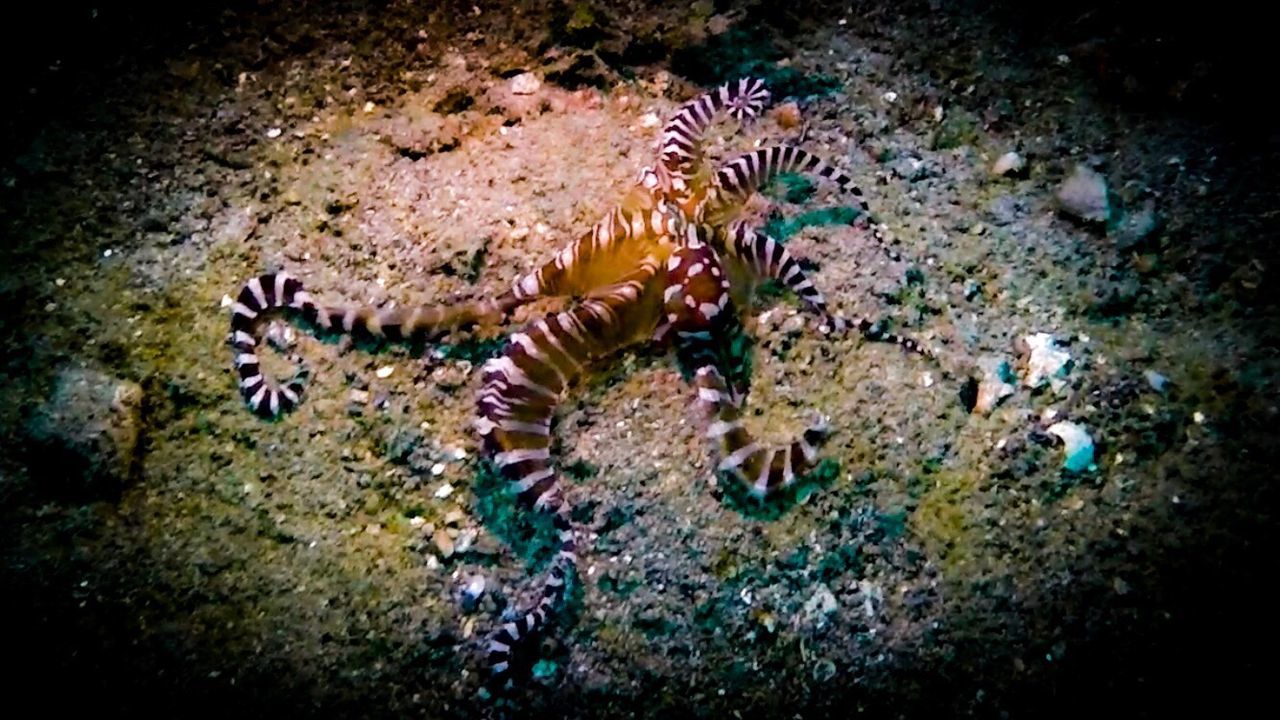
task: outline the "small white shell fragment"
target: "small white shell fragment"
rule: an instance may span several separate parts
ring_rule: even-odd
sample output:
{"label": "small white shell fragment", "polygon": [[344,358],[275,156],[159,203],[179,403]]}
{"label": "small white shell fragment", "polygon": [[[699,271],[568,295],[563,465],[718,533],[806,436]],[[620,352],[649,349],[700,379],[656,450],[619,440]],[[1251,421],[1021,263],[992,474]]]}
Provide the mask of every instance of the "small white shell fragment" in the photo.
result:
{"label": "small white shell fragment", "polygon": [[363,107],[363,113],[369,113],[373,112],[376,107],[375,103],[371,101],[367,101]]}
{"label": "small white shell fragment", "polygon": [[1059,347],[1054,337],[1048,333],[1038,333],[1024,337],[1030,352],[1023,383],[1028,387],[1038,388],[1047,381],[1055,393],[1060,392],[1066,385],[1065,377],[1069,370],[1072,362],[1070,355],[1066,350]]}
{"label": "small white shell fragment", "polygon": [[1158,372],[1149,369],[1144,372],[1144,377],[1151,388],[1157,392],[1164,392],[1169,382],[1167,378]]}
{"label": "small white shell fragment", "polygon": [[1197,424],[1202,424],[1206,421],[1206,416],[1200,411],[1193,412],[1193,421]]}
{"label": "small white shell fragment", "polygon": [[923,387],[927,388],[931,387],[934,383],[933,377],[931,373],[926,371],[922,373],[921,378],[921,383]]}
{"label": "small white shell fragment", "polygon": [[478,530],[474,528],[468,528],[461,531],[455,541],[455,553],[461,554],[467,552],[472,546],[478,534]]}
{"label": "small white shell fragment", "polygon": [[378,378],[384,379],[388,377],[392,374],[394,370],[394,366],[384,366],[377,369],[375,373]]}
{"label": "small white shell fragment", "polygon": [[437,462],[431,468],[431,474],[434,476],[438,476],[442,474],[445,469],[445,464]]}
{"label": "small white shell fragment", "polygon": [[486,581],[484,575],[476,575],[471,578],[468,583],[464,586],[463,593],[473,602],[479,599],[484,593],[486,586]]}
{"label": "small white shell fragment", "polygon": [[452,450],[452,455],[455,460],[464,460],[467,456],[467,451],[463,448],[459,447]]}
{"label": "small white shell fragment", "polygon": [[1018,152],[1010,151],[1000,156],[991,167],[991,174],[998,176],[1003,176],[1013,174],[1019,172],[1025,168],[1026,164],[1025,160]]}
{"label": "small white shell fragment", "polygon": [[230,307],[234,302],[229,294],[224,294],[221,300],[221,307],[224,308]]}
{"label": "small white shell fragment", "polygon": [[[444,483],[435,491],[434,496],[439,499],[443,499],[448,497],[453,493],[454,489],[452,485],[448,483]],[[435,468],[433,466],[433,474]]]}
{"label": "small white shell fragment", "polygon": [[645,128],[652,128],[657,127],[663,123],[657,114],[653,112],[650,112],[641,117],[641,126]]}
{"label": "small white shell fragment", "polygon": [[1047,428],[1047,432],[1063,440],[1065,455],[1063,467],[1074,472],[1079,472],[1089,468],[1093,465],[1094,451],[1094,442],[1084,427],[1076,423],[1068,421],[1061,421]]}
{"label": "small white shell fragment", "polygon": [[278,138],[282,133],[282,129],[277,127],[273,127],[268,130],[266,134],[267,138],[272,139]]}
{"label": "small white shell fragment", "polygon": [[891,104],[897,101],[898,97],[897,93],[893,91],[888,91],[882,94],[882,98],[885,102]]}

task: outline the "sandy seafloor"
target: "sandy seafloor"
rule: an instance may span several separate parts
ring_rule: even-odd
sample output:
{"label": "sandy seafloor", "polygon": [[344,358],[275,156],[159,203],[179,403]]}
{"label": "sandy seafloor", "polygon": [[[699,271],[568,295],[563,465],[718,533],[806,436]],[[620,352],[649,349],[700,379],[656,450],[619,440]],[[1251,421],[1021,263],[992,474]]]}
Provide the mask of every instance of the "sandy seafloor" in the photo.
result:
{"label": "sandy seafloor", "polygon": [[[67,10],[69,60],[52,49],[20,79],[0,170],[5,454],[0,459],[0,559],[10,683],[49,709],[122,710],[171,716],[475,717],[479,712],[580,717],[1040,716],[1111,710],[1138,717],[1243,702],[1257,687],[1275,628],[1262,580],[1274,565],[1275,300],[1271,286],[1276,142],[1214,97],[1215,68],[1140,42],[1087,12],[1022,24],[1015,15],[941,3],[646,6],[386,3],[233,6],[169,19]],[[558,416],[556,451],[589,540],[569,608],[537,650],[541,661],[503,698],[483,694],[477,643],[509,604],[536,593],[547,548],[497,485],[483,480],[471,421],[484,342],[557,305],[526,307],[511,324],[414,351],[321,337],[294,323],[294,349],[316,373],[301,409],[276,424],[255,419],[235,392],[224,298],[257,273],[288,269],[324,301],[421,304],[493,296],[597,221],[652,159],[659,119],[736,67],[777,79],[801,113],[798,127],[774,110],[746,129],[724,122],[708,136],[713,160],[761,143],[798,142],[856,178],[902,259],[890,260],[858,226],[810,224],[787,240],[837,310],[879,319],[938,348],[937,365],[885,344],[816,333],[791,295],[761,296],[750,312],[754,365],[749,425],[774,442],[798,432],[814,409],[832,417],[834,478],[783,504],[753,511],[716,486],[674,358],[641,346],[619,355],[571,390]],[[1111,222],[1083,223],[1062,212],[1054,194],[1080,163],[1106,180]],[[1024,337],[1052,333],[1073,360],[1059,388],[1026,386]],[[101,416],[114,387],[141,394],[137,410],[115,410],[125,438],[86,450],[71,437]],[[1014,390],[988,413],[970,411],[961,390],[999,360],[1009,362]],[[1081,424],[1097,446],[1091,467],[1072,473],[1044,428],[1061,419]],[[788,219],[845,202],[822,184],[810,197],[762,196],[750,211]],[[994,176],[992,163],[1016,150],[1026,170]],[[486,591],[474,608],[459,599],[478,576]],[[541,81],[530,95],[511,91],[524,72]],[[287,375],[287,362],[267,351],[271,371]],[[88,392],[58,388],[87,376]]]}

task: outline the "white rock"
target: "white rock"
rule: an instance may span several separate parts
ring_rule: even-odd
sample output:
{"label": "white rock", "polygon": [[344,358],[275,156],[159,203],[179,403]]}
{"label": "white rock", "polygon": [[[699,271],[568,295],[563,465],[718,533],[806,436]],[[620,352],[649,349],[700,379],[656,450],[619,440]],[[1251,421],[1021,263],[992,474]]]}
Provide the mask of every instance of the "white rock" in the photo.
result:
{"label": "white rock", "polygon": [[1024,169],[1026,165],[1025,159],[1017,152],[1011,151],[1002,155],[996,160],[991,169],[992,174],[999,176],[1004,176],[1017,173]]}
{"label": "white rock", "polygon": [[1050,333],[1038,333],[1024,337],[1025,341],[1030,350],[1029,357],[1026,364],[1026,371],[1023,381],[1026,386],[1034,389],[1042,386],[1047,381],[1055,393],[1060,392],[1066,385],[1065,377],[1069,371],[1072,363],[1070,355],[1066,350],[1058,346],[1056,339]]}
{"label": "white rock", "polygon": [[[448,497],[453,493],[454,489],[452,485],[448,483],[444,483],[435,491],[434,496],[439,499],[443,499]],[[434,475],[435,466],[432,469]]]}
{"label": "white rock", "polygon": [[1088,222],[1103,223],[1110,219],[1111,213],[1107,192],[1107,184],[1103,177],[1085,165],[1077,165],[1074,172],[1058,189],[1056,199],[1060,208],[1068,214]]}
{"label": "white rock", "polygon": [[384,379],[388,377],[393,373],[394,367],[392,366],[383,366],[385,367],[378,368],[375,373],[378,378]]}
{"label": "white rock", "polygon": [[1061,421],[1047,428],[1047,432],[1063,440],[1065,454],[1063,467],[1074,472],[1078,472],[1088,469],[1093,465],[1094,453],[1094,442],[1084,427],[1076,423],[1068,421]]}
{"label": "white rock", "polygon": [[541,81],[534,73],[526,72],[513,77],[511,81],[511,90],[513,94],[520,95],[530,95],[539,91],[541,87]]}
{"label": "white rock", "polygon": [[837,600],[825,584],[819,584],[814,593],[804,604],[804,614],[809,621],[821,624],[825,622],[826,617],[837,610]]}
{"label": "white rock", "polygon": [[1144,372],[1144,377],[1151,388],[1156,391],[1163,393],[1167,387],[1169,380],[1158,372],[1149,369]]}

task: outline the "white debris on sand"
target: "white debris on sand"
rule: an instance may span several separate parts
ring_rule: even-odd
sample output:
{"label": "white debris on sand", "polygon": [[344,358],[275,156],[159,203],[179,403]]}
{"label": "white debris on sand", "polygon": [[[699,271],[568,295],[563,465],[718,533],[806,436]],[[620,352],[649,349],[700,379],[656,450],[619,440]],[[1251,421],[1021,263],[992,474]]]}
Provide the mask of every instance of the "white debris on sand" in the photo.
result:
{"label": "white debris on sand", "polygon": [[1148,369],[1144,373],[1144,377],[1151,388],[1157,392],[1163,393],[1167,388],[1169,381],[1167,377],[1156,371]]}
{"label": "white debris on sand", "polygon": [[511,81],[511,93],[518,95],[530,95],[539,91],[542,84],[540,79],[534,74],[529,72],[525,72],[515,76]]}
{"label": "white debris on sand", "polygon": [[1018,152],[1010,151],[1000,156],[991,167],[991,174],[998,176],[1004,176],[1013,175],[1021,172],[1026,166],[1026,161]]}
{"label": "white debris on sand", "polygon": [[977,363],[983,374],[978,386],[977,397],[973,410],[976,414],[987,415],[1006,398],[1013,394],[1015,390],[1013,383],[1016,379],[1008,361],[1002,358],[994,356],[985,356],[978,359]]}
{"label": "white debris on sand", "polygon": [[1085,165],[1077,165],[1072,175],[1068,177],[1058,189],[1056,195],[1058,206],[1066,213],[1078,219],[1094,223],[1106,223],[1111,215],[1106,182],[1102,176]]}
{"label": "white debris on sand", "polygon": [[804,604],[804,615],[807,622],[820,626],[825,623],[827,616],[835,612],[838,607],[836,599],[827,586],[823,584],[819,584],[810,598]]}
{"label": "white debris on sand", "polygon": [[1029,350],[1023,380],[1024,385],[1033,389],[1039,388],[1047,382],[1055,393],[1061,392],[1066,384],[1065,377],[1072,367],[1072,360],[1070,354],[1060,346],[1052,334],[1046,333],[1036,333],[1023,338]]}
{"label": "white debris on sand", "polygon": [[1092,439],[1085,428],[1077,423],[1066,421],[1061,421],[1048,427],[1046,431],[1062,440],[1065,454],[1063,465],[1065,469],[1075,472],[1080,472],[1092,467],[1094,458],[1094,444]]}

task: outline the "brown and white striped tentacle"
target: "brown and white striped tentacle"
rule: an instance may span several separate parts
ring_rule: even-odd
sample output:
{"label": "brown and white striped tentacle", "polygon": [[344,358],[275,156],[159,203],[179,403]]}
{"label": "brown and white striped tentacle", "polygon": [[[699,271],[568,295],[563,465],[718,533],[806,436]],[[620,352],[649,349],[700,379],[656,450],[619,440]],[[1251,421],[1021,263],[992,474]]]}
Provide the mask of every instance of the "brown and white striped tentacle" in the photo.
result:
{"label": "brown and white striped tentacle", "polygon": [[750,496],[763,499],[794,484],[797,478],[818,464],[818,447],[828,438],[829,427],[825,419],[821,419],[803,431],[800,438],[780,447],[771,447],[757,441],[743,425],[741,409],[732,399],[722,376],[714,367],[708,366],[698,370],[694,378],[698,396],[697,404],[710,420],[704,434],[716,448],[720,460],[716,469],[737,479]]}
{"label": "brown and white striped tentacle", "polygon": [[750,152],[729,160],[718,171],[706,193],[692,212],[696,221],[719,220],[735,207],[779,175],[788,172],[802,172],[826,178],[836,183],[842,192],[853,196],[861,214],[866,221],[879,248],[893,261],[900,261],[902,257],[873,218],[862,190],[846,175],[827,162],[807,151],[790,146],[775,146]]}
{"label": "brown and white striped tentacle", "polygon": [[870,211],[862,191],[852,179],[821,158],[800,148],[785,145],[758,149],[729,160],[716,171],[712,184],[698,210],[699,217],[716,218],[728,208],[742,202],[782,173],[801,172],[826,178],[837,184],[842,192],[853,196],[863,214],[869,216]]}
{"label": "brown and white striped tentacle", "polygon": [[512,335],[502,354],[486,363],[482,370],[483,386],[478,397],[476,427],[487,455],[512,484],[519,505],[551,515],[560,543],[537,602],[488,636],[488,663],[496,680],[508,672],[514,647],[524,638],[541,630],[563,599],[566,584],[575,571],[578,551],[576,534],[551,461],[550,421],[564,391],[590,361],[611,354],[638,335],[631,325],[647,315],[639,304],[660,265],[654,257],[645,257],[638,268],[613,285],[599,290],[571,309],[543,318]]}
{"label": "brown and white striped tentacle", "polygon": [[501,680],[508,673],[515,648],[521,641],[542,629],[547,623],[551,615],[563,602],[569,580],[576,571],[577,559],[577,544],[567,504],[561,503],[552,513],[553,525],[559,535],[559,545],[556,555],[552,560],[539,599],[529,610],[500,626],[488,636],[486,650],[489,667],[494,680]]}
{"label": "brown and white striped tentacle", "polygon": [[661,202],[652,207],[634,206],[624,203],[616,207],[573,243],[563,248],[548,262],[517,280],[506,295],[517,306],[539,298],[588,294],[600,275],[607,275],[609,267],[614,267],[616,273],[611,280],[619,278],[634,267],[632,253],[625,252],[636,240],[666,236],[674,232],[674,219],[670,208]]}
{"label": "brown and white striped tentacle", "polygon": [[[283,272],[263,275],[247,282],[232,305],[230,343],[235,352],[234,362],[238,373],[241,393],[254,413],[267,418],[274,418],[293,410],[298,404],[309,372],[303,367],[294,379],[280,386],[262,373],[257,351],[258,342],[257,329],[263,314],[282,309],[297,313],[323,331],[344,333],[359,337],[375,337],[397,342],[411,342],[427,336],[508,312],[511,306],[510,299],[484,300],[451,306],[379,308],[363,306],[319,306],[296,278]],[[300,364],[302,359],[292,355],[289,360]]]}
{"label": "brown and white striped tentacle", "polygon": [[831,331],[842,333],[854,328],[867,339],[896,344],[910,352],[932,358],[934,353],[914,339],[886,331],[880,323],[873,322],[864,317],[856,316],[851,319],[831,313],[821,292],[816,288],[795,259],[781,243],[763,233],[756,232],[744,223],[734,223],[725,233],[724,243],[726,250],[738,258],[759,277],[777,280],[796,293],[811,310],[820,316]]}
{"label": "brown and white striped tentacle", "polygon": [[844,318],[830,314],[825,298],[784,245],[768,235],[756,231],[743,222],[736,222],[724,234],[723,243],[727,251],[742,261],[759,278],[777,280],[796,294],[811,311],[820,317],[831,331],[841,333],[848,329],[848,323]]}
{"label": "brown and white striped tentacle", "polygon": [[[241,395],[254,413],[265,418],[274,418],[295,408],[300,401],[310,371],[301,365],[293,378],[282,385],[263,374],[257,353],[259,324],[263,315],[277,309],[286,308],[314,317],[317,310],[309,294],[303,289],[300,282],[286,273],[275,273],[253,278],[245,284],[231,307],[229,343],[234,351],[234,363]],[[290,360],[300,364],[300,358],[291,355]]]}
{"label": "brown and white striped tentacle", "polygon": [[724,112],[740,122],[744,122],[760,113],[770,98],[769,92],[759,78],[744,78],[724,84],[685,103],[672,117],[664,127],[660,142],[658,167],[642,174],[642,183],[649,189],[673,193],[678,201],[691,193],[690,181],[697,172],[697,164],[701,155],[700,145],[704,135],[720,113]]}
{"label": "brown and white striped tentacle", "polygon": [[395,342],[409,342],[422,339],[428,336],[502,315],[511,308],[510,297],[493,300],[483,300],[452,306],[430,306],[379,308],[364,306],[334,306],[320,308],[315,318],[308,318],[324,331],[345,333],[358,337],[382,338]]}

